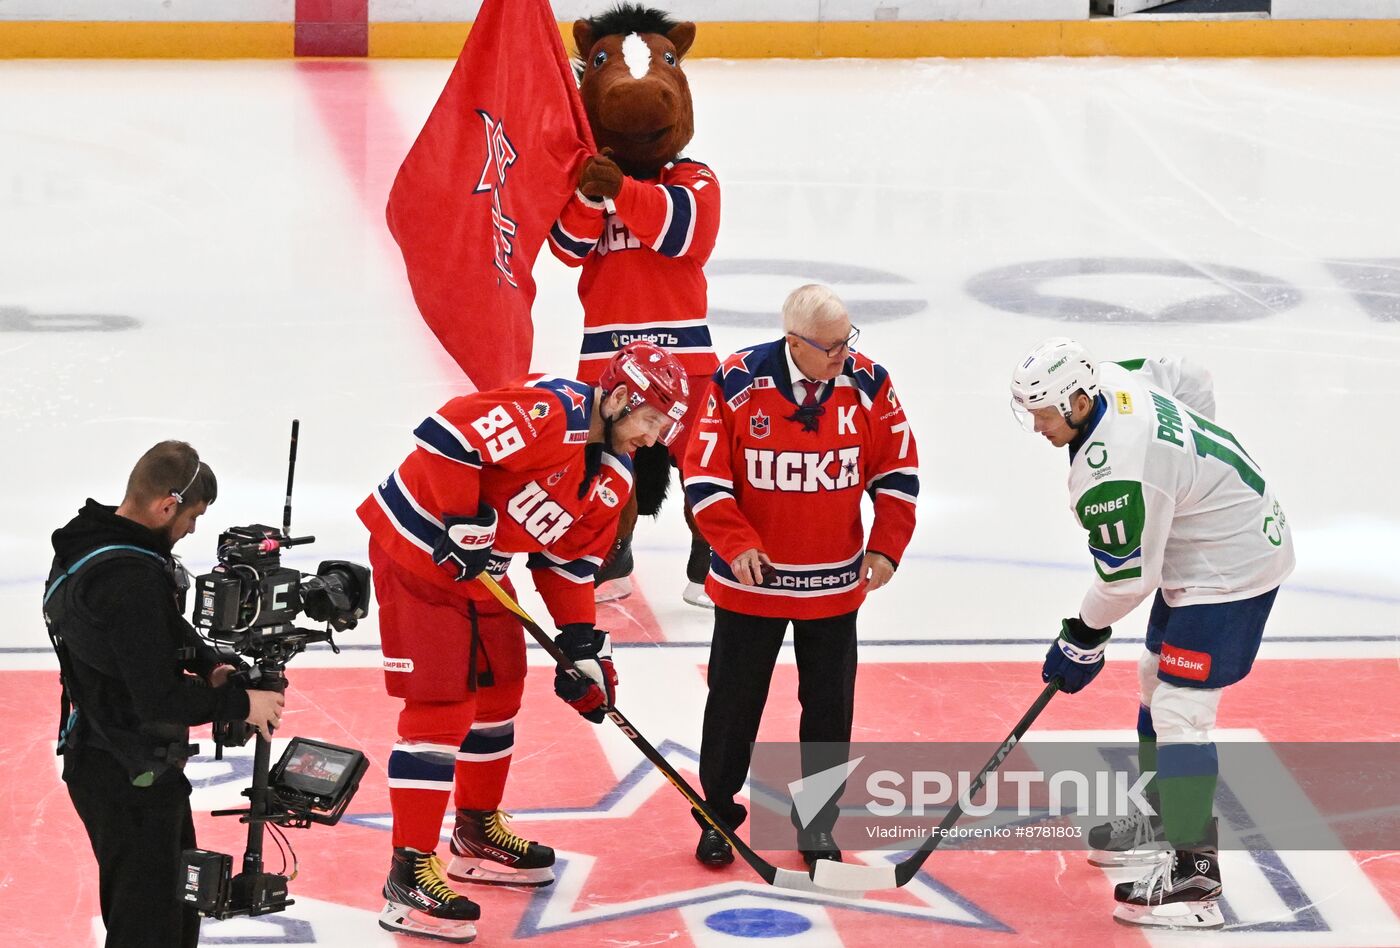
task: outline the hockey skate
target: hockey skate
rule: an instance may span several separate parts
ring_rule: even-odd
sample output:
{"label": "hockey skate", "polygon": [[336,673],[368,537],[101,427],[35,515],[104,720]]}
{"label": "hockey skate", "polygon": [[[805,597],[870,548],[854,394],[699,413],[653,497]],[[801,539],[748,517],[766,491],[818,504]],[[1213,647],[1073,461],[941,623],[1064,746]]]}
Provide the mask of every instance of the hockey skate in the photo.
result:
{"label": "hockey skate", "polygon": [[704,584],[708,573],[711,556],[711,550],[708,544],[696,534],[692,532],[692,542],[687,564],[687,576],[688,582],[682,597],[684,602],[691,605],[712,610],[715,604],[705,591]]}
{"label": "hockey skate", "polygon": [[633,592],[630,576],[634,567],[630,536],[617,538],[595,577],[595,603],[602,603],[624,599]]}
{"label": "hockey skate", "polygon": [[1213,851],[1168,850],[1146,876],[1135,882],[1118,884],[1115,888],[1115,919],[1128,924],[1167,929],[1217,929],[1223,927],[1224,919],[1219,904],[1222,887],[1217,854]]}
{"label": "hockey skate", "polygon": [[454,891],[445,881],[441,862],[434,853],[422,853],[412,849],[395,848],[390,871],[382,890],[387,903],[379,916],[379,926],[384,929],[459,944],[471,942],[476,938],[475,921],[480,917],[480,909],[476,903]]}
{"label": "hockey skate", "polygon": [[500,810],[488,811],[458,809],[450,847],[453,857],[447,871],[448,877],[456,881],[473,883],[533,887],[547,886],[554,881],[553,866],[555,859],[554,850],[535,842],[523,839],[509,829],[508,814]]}
{"label": "hockey skate", "polygon": [[1168,847],[1163,837],[1163,824],[1159,815],[1147,815],[1139,813],[1091,827],[1086,839],[1091,849],[1088,860],[1091,865],[1106,868],[1127,866],[1148,865],[1160,859]]}

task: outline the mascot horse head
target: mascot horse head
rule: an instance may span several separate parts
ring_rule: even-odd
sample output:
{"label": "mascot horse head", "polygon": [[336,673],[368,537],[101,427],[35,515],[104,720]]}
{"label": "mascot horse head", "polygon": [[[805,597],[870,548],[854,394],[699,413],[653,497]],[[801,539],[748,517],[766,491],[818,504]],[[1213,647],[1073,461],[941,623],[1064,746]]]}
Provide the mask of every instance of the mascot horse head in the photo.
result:
{"label": "mascot horse head", "polygon": [[679,156],[694,134],[693,106],[688,82],[680,64],[695,39],[695,23],[677,22],[661,11],[634,4],[624,4],[591,19],[577,19],[572,29],[579,56],[578,70],[582,98],[598,150],[610,155],[627,175],[638,178],[654,178],[662,166]]}

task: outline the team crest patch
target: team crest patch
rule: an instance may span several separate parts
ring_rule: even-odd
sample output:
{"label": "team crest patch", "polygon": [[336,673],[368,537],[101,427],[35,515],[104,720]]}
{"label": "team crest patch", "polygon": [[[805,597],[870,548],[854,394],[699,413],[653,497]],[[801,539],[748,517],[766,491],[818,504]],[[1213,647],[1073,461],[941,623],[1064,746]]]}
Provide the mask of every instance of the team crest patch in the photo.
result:
{"label": "team crest patch", "polygon": [[760,409],[749,418],[750,434],[756,439],[761,439],[765,438],[769,435],[771,427],[771,420],[769,416]]}
{"label": "team crest patch", "polygon": [[543,402],[538,402],[534,404],[529,413],[530,417],[536,419],[543,419],[549,414],[549,407],[547,403]]}
{"label": "team crest patch", "polygon": [[383,671],[390,672],[411,673],[414,669],[414,663],[412,659],[406,658],[396,658],[384,657],[382,661]]}
{"label": "team crest patch", "polygon": [[594,491],[596,495],[607,507],[616,507],[619,503],[619,497],[611,488],[603,484],[599,484]]}

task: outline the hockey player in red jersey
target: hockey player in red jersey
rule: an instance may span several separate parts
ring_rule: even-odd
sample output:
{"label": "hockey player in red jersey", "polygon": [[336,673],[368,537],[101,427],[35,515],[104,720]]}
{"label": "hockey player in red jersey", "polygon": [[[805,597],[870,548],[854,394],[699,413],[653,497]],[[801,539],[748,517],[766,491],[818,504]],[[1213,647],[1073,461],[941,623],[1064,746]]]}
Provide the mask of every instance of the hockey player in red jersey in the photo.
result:
{"label": "hockey player in red jersey", "polygon": [[671,443],[680,434],[689,396],[685,373],[674,357],[649,343],[635,343],[613,355],[596,385],[551,376],[530,376],[510,387],[454,398],[415,428],[416,449],[358,508],[371,534],[369,553],[378,601],[386,686],[404,705],[388,767],[394,850],[380,926],[457,943],[474,938],[479,907],[449,887],[435,851],[449,795],[456,801],[456,823],[446,875],[459,881],[536,886],[552,882],[553,850],[511,832],[500,809],[527,664],[522,626],[474,578],[484,570],[510,588],[505,575],[514,554],[525,554],[537,589],[560,632],[555,641],[593,681],[580,684],[559,672],[555,692],[594,724],[602,721],[616,684],[607,633],[594,628],[593,576],[613,541],[620,512],[632,493],[631,451],[657,443]]}
{"label": "hockey player in red jersey", "polygon": [[[548,236],[552,252],[567,265],[582,268],[578,287],[586,319],[578,378],[592,382],[615,351],[630,341],[643,340],[665,347],[680,360],[698,393],[717,366],[707,324],[707,284],[702,268],[714,247],[720,219],[720,185],[708,166],[681,156],[694,131],[693,106],[681,61],[695,38],[695,25],[637,5],[624,4],[604,14],[574,23],[574,37],[580,59],[581,94],[599,152],[581,167],[578,189]],[[636,455],[636,492],[619,528],[618,542],[600,573],[600,602],[630,593],[631,533],[637,514],[655,515],[666,492],[672,460],[679,467],[685,452],[684,438],[669,450],[642,450]],[[709,550],[695,531],[686,601],[707,606],[702,587]]]}
{"label": "hockey player in red jersey", "polygon": [[[734,799],[744,784],[774,665],[790,621],[794,628],[805,774],[831,767],[827,751],[849,741],[853,718],[857,611],[867,594],[889,581],[913,533],[918,488],[917,449],[906,416],[885,369],[851,348],[857,336],[841,301],[825,286],[807,285],[792,292],[783,306],[784,337],[726,357],[699,403],[701,408],[686,456],[684,486],[695,517],[714,550],[705,587],[716,606],[699,772],[707,802],[733,827],[743,822],[747,810]],[[798,847],[807,861],[842,858],[830,832],[837,814],[833,805],[800,829]],[[727,841],[704,823],[695,857],[708,865],[722,865],[734,859]],[[867,492],[873,500],[874,520],[868,539],[862,530],[861,499]]]}

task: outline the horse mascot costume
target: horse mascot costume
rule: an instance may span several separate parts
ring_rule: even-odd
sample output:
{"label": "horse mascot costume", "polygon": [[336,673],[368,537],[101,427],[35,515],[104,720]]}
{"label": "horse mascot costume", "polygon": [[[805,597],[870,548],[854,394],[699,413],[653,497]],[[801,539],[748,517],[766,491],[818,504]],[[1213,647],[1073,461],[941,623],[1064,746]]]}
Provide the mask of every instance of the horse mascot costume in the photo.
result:
{"label": "horse mascot costume", "polygon": [[[596,384],[602,368],[618,348],[639,339],[665,347],[681,361],[692,391],[701,392],[718,365],[707,324],[707,283],[702,269],[713,249],[720,220],[720,187],[708,166],[681,155],[694,133],[693,104],[681,61],[695,40],[695,23],[675,21],[662,11],[624,3],[594,18],[577,20],[573,26],[581,94],[598,152],[582,165],[576,191],[549,235],[551,249],[565,264],[581,268],[579,288],[585,319],[578,379]],[[672,465],[679,467],[701,406],[696,397],[677,439],[635,452],[636,491],[619,524],[618,539],[597,575],[597,601],[622,598],[631,592],[632,535],[638,515],[656,516],[666,495]],[[684,599],[695,605],[713,607],[702,590],[711,552],[686,510],[692,538]]]}

